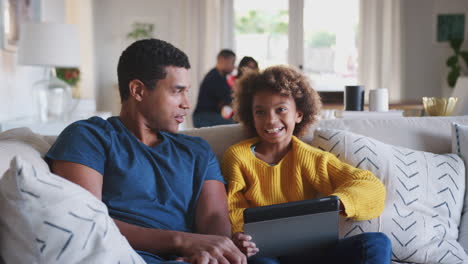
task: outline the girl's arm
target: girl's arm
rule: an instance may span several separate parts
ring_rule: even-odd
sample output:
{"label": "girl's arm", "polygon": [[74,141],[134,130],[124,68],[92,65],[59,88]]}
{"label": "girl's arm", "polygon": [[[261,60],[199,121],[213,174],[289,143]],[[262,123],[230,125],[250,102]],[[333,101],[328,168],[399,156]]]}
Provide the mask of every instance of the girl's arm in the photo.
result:
{"label": "girl's arm", "polygon": [[384,208],[386,193],[385,185],[374,175],[370,171],[358,169],[346,163],[341,161],[332,154],[328,153],[324,153],[321,157],[316,159],[318,163],[317,172],[314,178],[314,183],[319,191],[326,195],[334,195],[338,196],[344,208],[346,216],[359,221],[371,219],[380,215]]}
{"label": "girl's arm", "polygon": [[251,237],[247,234],[242,234],[244,222],[243,215],[244,210],[249,207],[247,200],[244,195],[247,188],[244,178],[245,175],[242,174],[238,160],[235,158],[235,154],[228,150],[223,157],[221,168],[224,176],[228,183],[227,188],[228,205],[229,209],[229,215],[232,227],[232,240],[241,251],[249,257],[256,254],[259,251],[254,242],[251,241]]}
{"label": "girl's arm", "polygon": [[249,207],[246,199],[243,193],[244,193],[245,186],[244,184],[232,181],[228,181],[228,196],[229,214],[232,226],[232,233],[243,232],[243,224],[244,226],[243,214],[244,210]]}

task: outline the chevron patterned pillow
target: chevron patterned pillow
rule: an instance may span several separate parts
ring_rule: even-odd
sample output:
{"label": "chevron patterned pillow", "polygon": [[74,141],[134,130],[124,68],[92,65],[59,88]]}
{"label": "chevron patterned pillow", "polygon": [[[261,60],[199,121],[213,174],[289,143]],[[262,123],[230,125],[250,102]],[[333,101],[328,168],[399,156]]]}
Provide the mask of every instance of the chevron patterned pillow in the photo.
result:
{"label": "chevron patterned pillow", "polygon": [[333,153],[341,160],[358,168],[372,171],[384,184],[387,190],[386,205],[383,213],[377,218],[367,221],[353,221],[343,217],[340,221],[340,236],[346,237],[365,232],[385,232],[392,242],[392,257],[393,261],[423,263],[464,263],[468,262],[468,257],[461,245],[457,241],[465,188],[465,168],[462,160],[456,154],[436,154],[408,149],[383,143],[374,139],[343,130],[327,129],[316,129],[312,143],[314,147]]}
{"label": "chevron patterned pillow", "polygon": [[81,187],[49,172],[38,169],[18,157],[14,157],[11,162],[10,168],[0,180],[0,254],[6,263],[133,263],[137,264],[145,262],[131,247],[126,240],[120,233],[114,222],[108,215],[106,206],[87,191]]}
{"label": "chevron patterned pillow", "polygon": [[[465,166],[468,159],[468,126],[454,123],[452,125],[452,152],[458,154],[465,162]],[[461,221],[459,227],[460,231],[458,240],[461,245],[466,249],[468,249],[468,198],[467,189],[465,189],[465,197],[464,204],[462,212]],[[466,174],[466,167],[465,172]]]}

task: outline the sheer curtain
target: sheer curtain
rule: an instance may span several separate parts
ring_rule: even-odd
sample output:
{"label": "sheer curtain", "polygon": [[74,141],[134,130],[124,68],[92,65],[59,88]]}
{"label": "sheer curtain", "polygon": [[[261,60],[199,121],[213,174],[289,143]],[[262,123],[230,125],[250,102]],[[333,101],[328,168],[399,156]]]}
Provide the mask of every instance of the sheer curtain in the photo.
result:
{"label": "sheer curtain", "polygon": [[358,77],[361,84],[365,85],[366,90],[381,88],[388,88],[390,101],[395,102],[400,100],[404,74],[403,61],[404,52],[402,48],[403,37],[402,4],[401,0],[360,0],[360,12],[359,35],[358,45],[359,53],[359,72]]}
{"label": "sheer curtain", "polygon": [[79,86],[80,98],[95,99],[95,92],[96,88],[95,85],[96,81],[95,74],[95,63],[94,58],[95,58],[93,42],[93,33],[94,35],[93,26],[93,6],[92,0],[65,0],[65,8],[66,22],[72,24],[76,24],[79,30],[81,62],[80,69],[81,73]]}

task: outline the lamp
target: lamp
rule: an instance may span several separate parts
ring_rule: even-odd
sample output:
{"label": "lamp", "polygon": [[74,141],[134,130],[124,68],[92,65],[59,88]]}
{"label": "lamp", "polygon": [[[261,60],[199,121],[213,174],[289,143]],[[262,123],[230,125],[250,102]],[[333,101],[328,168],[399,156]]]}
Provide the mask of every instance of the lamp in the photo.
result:
{"label": "lamp", "polygon": [[20,35],[18,51],[18,63],[24,65],[40,66],[44,67],[44,75],[42,79],[34,83],[33,92],[37,106],[39,120],[43,122],[59,119],[64,119],[68,113],[72,110],[72,100],[71,87],[66,83],[56,77],[55,71],[55,67],[78,67],[80,62],[79,49],[78,32],[75,25],[69,24],[28,22],[22,25]]}

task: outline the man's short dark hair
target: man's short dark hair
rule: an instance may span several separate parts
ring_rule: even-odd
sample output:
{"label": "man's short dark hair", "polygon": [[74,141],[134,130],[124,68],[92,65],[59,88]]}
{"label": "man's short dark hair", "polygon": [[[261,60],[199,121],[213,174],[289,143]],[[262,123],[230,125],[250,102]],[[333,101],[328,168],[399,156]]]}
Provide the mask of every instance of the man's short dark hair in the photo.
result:
{"label": "man's short dark hair", "polygon": [[223,57],[224,58],[235,57],[236,55],[232,50],[228,49],[223,49],[218,53],[217,58]]}
{"label": "man's short dark hair", "polygon": [[158,80],[163,80],[166,76],[165,67],[172,66],[188,69],[190,68],[190,64],[187,55],[183,52],[169,43],[158,39],[143,39],[135,42],[125,49],[120,56],[117,69],[119,88],[121,100],[123,103],[129,96],[129,83],[133,80],[138,79],[149,89],[154,89]]}

